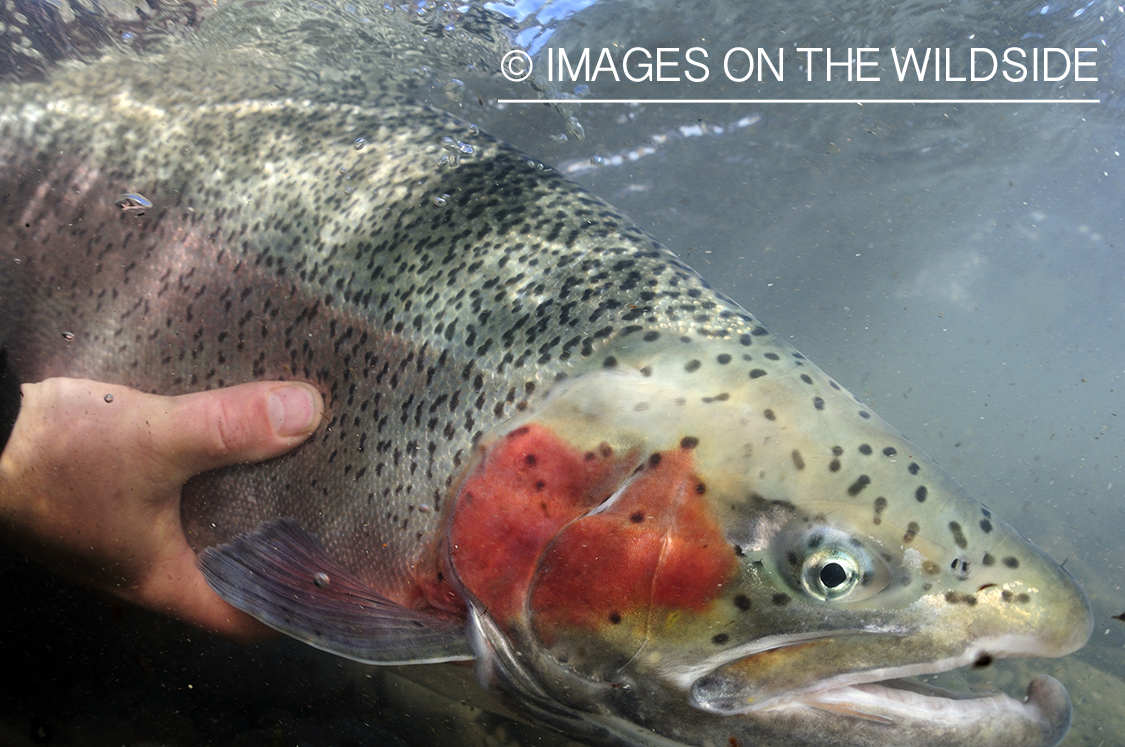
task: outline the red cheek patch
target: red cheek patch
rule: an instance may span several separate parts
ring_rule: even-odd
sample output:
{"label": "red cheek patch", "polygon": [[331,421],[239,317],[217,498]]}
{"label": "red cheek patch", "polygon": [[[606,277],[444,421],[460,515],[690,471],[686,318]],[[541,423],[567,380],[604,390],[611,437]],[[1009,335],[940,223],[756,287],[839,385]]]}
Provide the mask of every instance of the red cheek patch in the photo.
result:
{"label": "red cheek patch", "polygon": [[540,563],[543,551],[563,526],[605,501],[636,460],[616,453],[606,444],[589,453],[575,450],[542,426],[530,425],[517,429],[490,446],[479,464],[460,487],[450,526],[450,560],[462,584],[486,607],[491,617],[508,631],[521,613],[534,575]]}
{"label": "red cheek patch", "polygon": [[[529,604],[537,634],[549,645],[567,629],[580,628],[592,631],[621,622],[622,616],[654,607],[700,611],[710,604],[737,570],[734,555],[709,510],[705,486],[695,474],[691,449],[676,449],[651,456],[639,470],[636,454],[617,454],[606,444],[591,452],[578,451],[539,424],[519,428],[490,446],[459,491],[450,529],[450,560],[461,582],[502,628],[511,631]],[[610,505],[597,511],[617,491]]]}
{"label": "red cheek patch", "polygon": [[682,449],[653,455],[608,509],[584,517],[565,527],[546,552],[532,592],[531,604],[536,632],[548,646],[569,628],[595,629],[619,623],[624,615],[654,607],[696,611],[706,608],[736,571],[734,555],[711,515],[705,497],[706,487],[694,473],[691,451]]}

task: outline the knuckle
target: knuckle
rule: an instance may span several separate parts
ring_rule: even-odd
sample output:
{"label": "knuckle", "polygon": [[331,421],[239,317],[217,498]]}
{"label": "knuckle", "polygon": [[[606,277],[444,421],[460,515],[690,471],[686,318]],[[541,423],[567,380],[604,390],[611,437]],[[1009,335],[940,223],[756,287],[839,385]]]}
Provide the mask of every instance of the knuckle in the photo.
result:
{"label": "knuckle", "polygon": [[238,409],[232,406],[221,396],[209,400],[204,412],[210,448],[215,456],[229,456],[242,450],[248,439],[246,423]]}

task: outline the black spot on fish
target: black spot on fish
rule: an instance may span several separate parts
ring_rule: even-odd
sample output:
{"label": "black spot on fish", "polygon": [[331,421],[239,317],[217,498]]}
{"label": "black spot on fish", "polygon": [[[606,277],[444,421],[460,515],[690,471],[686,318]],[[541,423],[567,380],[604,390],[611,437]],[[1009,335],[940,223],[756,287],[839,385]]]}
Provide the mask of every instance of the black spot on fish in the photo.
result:
{"label": "black spot on fish", "polygon": [[805,467],[805,462],[802,456],[798,450],[793,450],[791,453],[791,457],[794,464],[797,470],[803,470]]}
{"label": "black spot on fish", "polygon": [[773,595],[771,599],[772,603],[776,606],[784,606],[788,604],[791,600],[790,595],[783,593],[778,593]]}
{"label": "black spot on fish", "polygon": [[993,529],[991,522],[987,519],[982,519],[979,523],[980,528],[986,533],[990,533]]}
{"label": "black spot on fish", "polygon": [[1012,569],[1018,568],[1020,564],[1018,559],[1012,556],[1008,556],[1003,559],[1004,565]]}
{"label": "black spot on fish", "polygon": [[764,417],[768,420],[772,421],[776,421],[776,415],[772,409],[767,408],[763,412]]}
{"label": "black spot on fish", "polygon": [[833,472],[839,471],[841,468],[841,462],[837,459],[832,459],[829,464],[829,470]]}
{"label": "black spot on fish", "polygon": [[868,475],[860,475],[853,484],[848,487],[847,491],[848,495],[853,497],[856,496],[872,482]]}
{"label": "black spot on fish", "polygon": [[908,543],[912,542],[915,537],[920,531],[920,527],[917,522],[910,522],[903,537],[903,542],[908,544]]}
{"label": "black spot on fish", "polygon": [[967,541],[960,524],[955,521],[951,521],[948,526],[956,544],[961,549],[966,549],[967,545]]}
{"label": "black spot on fish", "polygon": [[815,410],[823,410],[825,406],[825,403],[822,397],[817,396],[813,398],[813,402]]}
{"label": "black spot on fish", "polygon": [[995,564],[995,557],[990,554],[990,553],[985,552],[982,559],[982,564],[987,567]]}
{"label": "black spot on fish", "polygon": [[697,371],[701,366],[701,362],[698,360],[691,360],[684,366],[685,372],[691,373]]}
{"label": "black spot on fish", "polygon": [[909,473],[913,475],[917,475],[920,470],[920,466],[916,463],[909,463],[908,469]]}
{"label": "black spot on fish", "polygon": [[861,444],[858,448],[859,452],[864,455],[868,455],[872,454],[872,447],[867,444]]}
{"label": "black spot on fish", "polygon": [[719,354],[716,359],[719,364],[724,365],[731,363],[731,355],[723,353],[725,354]]}
{"label": "black spot on fish", "polygon": [[883,454],[888,457],[893,457],[897,454],[897,450],[893,447],[888,446],[883,449]]}
{"label": "black spot on fish", "polygon": [[630,515],[630,521],[634,523],[642,523],[645,517],[644,512],[638,511]]}
{"label": "black spot on fish", "polygon": [[805,374],[801,374],[800,379],[807,384],[813,384],[813,380],[812,379],[809,375]]}
{"label": "black spot on fish", "polygon": [[[751,600],[746,595],[740,594],[734,597],[733,601],[736,607],[741,611],[745,612],[751,610]],[[1125,615],[1123,615],[1123,619],[1125,619]]]}
{"label": "black spot on fish", "polygon": [[915,492],[915,499],[920,503],[925,501],[927,497],[928,491],[925,486],[919,486]]}
{"label": "black spot on fish", "polygon": [[859,413],[858,413],[861,418],[868,419],[871,417],[869,413],[865,411],[859,411]]}
{"label": "black spot on fish", "polygon": [[655,467],[659,465],[662,459],[661,453],[657,452],[652,454],[649,458],[648,463],[650,467]]}
{"label": "black spot on fish", "polygon": [[616,358],[612,356],[608,356],[603,362],[603,367],[608,368],[612,368],[616,367],[618,363]]}
{"label": "black spot on fish", "polygon": [[680,443],[680,447],[685,450],[689,450],[693,449],[697,446],[699,442],[698,438],[691,436],[687,436],[682,438]]}
{"label": "black spot on fish", "polygon": [[759,378],[767,375],[767,371],[760,369],[752,369],[749,375],[751,379]]}
{"label": "black spot on fish", "polygon": [[874,516],[873,523],[877,525],[881,524],[883,511],[886,509],[888,503],[885,497],[881,496],[875,499],[874,506],[875,515]]}
{"label": "black spot on fish", "polygon": [[610,612],[609,619],[610,623],[614,625],[620,624],[622,620],[622,617],[620,613],[616,611]]}
{"label": "black spot on fish", "polygon": [[711,640],[713,644],[717,645],[721,645],[726,643],[729,639],[729,635],[725,633],[720,633],[713,636]]}

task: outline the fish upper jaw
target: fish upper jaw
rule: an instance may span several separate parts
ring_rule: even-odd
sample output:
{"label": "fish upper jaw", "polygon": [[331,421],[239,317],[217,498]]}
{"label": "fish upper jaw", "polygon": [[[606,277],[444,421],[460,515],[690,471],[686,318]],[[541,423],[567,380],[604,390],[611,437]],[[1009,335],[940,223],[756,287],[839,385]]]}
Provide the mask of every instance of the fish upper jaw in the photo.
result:
{"label": "fish upper jaw", "polygon": [[[876,647],[907,645],[907,633],[886,634],[840,631],[820,636],[798,636],[793,640],[776,642],[776,647],[734,659],[706,673],[682,671],[674,677],[679,686],[689,691],[692,704],[699,709],[722,715],[748,714],[801,705],[838,704],[848,696],[856,699],[855,715],[860,716],[894,710],[897,702],[939,710],[955,707],[945,700],[961,702],[968,711],[974,711],[978,705],[968,706],[975,700],[1008,698],[1001,693],[982,696],[954,692],[910,682],[903,678],[935,674],[971,665],[982,660],[1041,655],[1037,640],[1011,636],[979,641],[956,656],[890,667],[860,668],[818,678],[797,686],[787,683],[783,672],[777,677],[769,676],[785,666],[801,672],[817,659],[832,659],[832,648],[859,650],[847,652],[850,658],[862,661],[867,655],[876,660],[875,652],[863,653],[864,643],[873,641]],[[903,691],[912,692],[911,697],[891,697],[887,704],[879,700]],[[867,711],[859,707],[859,703],[867,704],[873,710]],[[763,655],[775,660],[762,662],[757,659]]]}

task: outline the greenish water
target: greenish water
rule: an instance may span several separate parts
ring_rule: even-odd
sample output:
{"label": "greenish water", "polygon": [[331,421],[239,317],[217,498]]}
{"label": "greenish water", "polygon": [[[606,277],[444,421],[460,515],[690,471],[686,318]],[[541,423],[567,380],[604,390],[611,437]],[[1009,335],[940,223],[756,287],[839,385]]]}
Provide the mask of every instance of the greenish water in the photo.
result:
{"label": "greenish water", "polygon": [[[281,23],[274,2],[228,8],[222,25],[201,24],[207,50],[248,43],[285,54],[284,79],[296,90],[335,90],[344,99],[391,91],[447,108],[548,163],[566,168],[584,185],[614,203],[929,452],[974,494],[1068,567],[1092,598],[1095,634],[1084,651],[1060,661],[1007,661],[937,681],[1020,695],[1033,673],[1046,672],[1065,682],[1076,704],[1068,747],[1125,745],[1125,624],[1113,618],[1125,611],[1125,427],[1125,169],[1120,52],[1125,14],[1109,3],[835,3],[831,4],[613,3],[507,10],[511,20],[500,25],[481,7],[367,5],[340,3],[290,3],[299,24]],[[78,744],[366,744],[553,745],[562,740],[504,719],[489,702],[467,703],[466,670],[427,669],[426,689],[395,674],[366,670],[282,641],[252,651],[225,646],[139,612],[103,605],[7,554],[2,562],[12,601],[0,613],[0,641],[22,677],[6,678],[0,712],[0,742]],[[578,94],[610,98],[996,96],[1102,98],[1098,105],[1032,104],[788,104],[496,105],[496,98],[574,94],[574,84],[510,84],[494,73],[511,40],[544,42],[582,47],[842,47],[1089,46],[1097,48],[1099,82],[1062,86],[822,83],[773,85],[596,83]],[[199,44],[198,31],[177,27],[178,44]]]}

